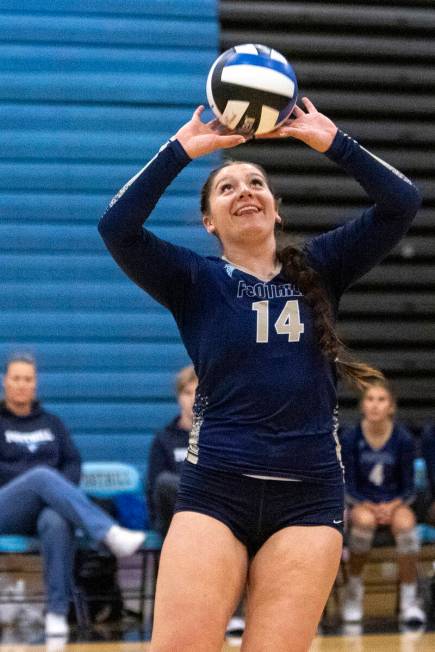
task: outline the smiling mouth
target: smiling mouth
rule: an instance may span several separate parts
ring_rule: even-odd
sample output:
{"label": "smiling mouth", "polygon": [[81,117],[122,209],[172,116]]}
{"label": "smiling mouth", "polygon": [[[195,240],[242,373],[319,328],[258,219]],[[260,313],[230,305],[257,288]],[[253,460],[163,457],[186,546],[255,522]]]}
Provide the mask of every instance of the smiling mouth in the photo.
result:
{"label": "smiling mouth", "polygon": [[247,214],[260,212],[261,209],[259,207],[252,205],[248,205],[240,208],[235,211],[235,215],[238,216],[242,216]]}

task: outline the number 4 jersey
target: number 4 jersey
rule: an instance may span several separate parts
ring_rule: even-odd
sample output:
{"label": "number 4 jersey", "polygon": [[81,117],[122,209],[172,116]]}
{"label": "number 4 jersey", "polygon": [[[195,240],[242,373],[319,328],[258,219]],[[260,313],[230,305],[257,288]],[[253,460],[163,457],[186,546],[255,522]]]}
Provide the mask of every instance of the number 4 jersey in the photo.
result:
{"label": "number 4 jersey", "polygon": [[[172,312],[189,355],[193,361],[199,380],[194,410],[195,414],[187,460],[211,468],[276,477],[335,482],[342,474],[338,454],[335,367],[323,355],[314,332],[312,312],[299,289],[280,274],[266,283],[220,257],[203,257],[186,248],[168,243],[141,226],[168,185],[190,160],[178,141],[169,141],[151,161],[115,196],[100,223],[100,232],[113,257],[132,280]],[[355,219],[306,243],[305,251],[308,261],[319,273],[335,314],[343,291],[384,257],[405,233],[419,205],[419,193],[408,179],[372,155],[340,131],[327,155],[358,180],[376,204]]]}
{"label": "number 4 jersey", "polygon": [[415,449],[413,437],[402,425],[395,424],[391,436],[385,444],[378,448],[373,448],[365,438],[360,425],[345,432],[342,438],[343,461],[345,466],[345,478],[346,496],[349,503],[368,501],[376,503],[385,502],[400,498],[405,502],[412,502],[415,493],[414,480],[414,465]]}

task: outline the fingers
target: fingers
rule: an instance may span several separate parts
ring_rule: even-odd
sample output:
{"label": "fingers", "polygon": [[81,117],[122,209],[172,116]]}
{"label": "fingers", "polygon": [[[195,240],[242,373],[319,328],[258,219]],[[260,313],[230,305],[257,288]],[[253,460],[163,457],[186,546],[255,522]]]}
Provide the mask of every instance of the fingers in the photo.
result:
{"label": "fingers", "polygon": [[199,105],[195,110],[192,115],[192,119],[196,119],[200,120],[202,114],[205,109],[204,105]]}
{"label": "fingers", "polygon": [[298,106],[296,104],[292,112],[296,117],[297,118],[302,117],[305,115],[304,111]]}
{"label": "fingers", "polygon": [[219,138],[219,143],[220,147],[224,148],[228,148],[235,147],[244,143],[248,140],[245,137],[240,135],[234,134],[235,135],[221,136]]}
{"label": "fingers", "polygon": [[313,103],[306,97],[304,97],[303,96],[302,101],[308,113],[317,113],[317,110]]}

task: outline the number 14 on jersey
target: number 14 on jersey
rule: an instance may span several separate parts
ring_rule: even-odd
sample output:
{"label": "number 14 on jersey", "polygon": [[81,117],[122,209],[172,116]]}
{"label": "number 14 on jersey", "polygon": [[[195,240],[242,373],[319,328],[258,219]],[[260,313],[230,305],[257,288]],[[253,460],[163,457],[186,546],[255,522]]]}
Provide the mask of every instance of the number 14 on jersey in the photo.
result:
{"label": "number 14 on jersey", "polygon": [[[304,332],[304,326],[300,320],[299,302],[293,299],[287,301],[284,307],[274,325],[275,330],[278,335],[288,335],[288,342],[299,342],[301,334]],[[257,313],[256,338],[256,343],[267,343],[269,340],[269,303],[268,299],[252,303],[252,309]]]}

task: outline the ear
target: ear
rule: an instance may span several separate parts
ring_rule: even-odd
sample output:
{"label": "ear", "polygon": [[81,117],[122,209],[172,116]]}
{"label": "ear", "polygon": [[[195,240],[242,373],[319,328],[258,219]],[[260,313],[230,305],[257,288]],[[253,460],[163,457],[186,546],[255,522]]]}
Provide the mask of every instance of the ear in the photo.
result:
{"label": "ear", "polygon": [[202,221],[204,226],[208,233],[214,233],[215,231],[215,226],[212,221],[211,216],[207,215],[203,215]]}
{"label": "ear", "polygon": [[282,219],[280,215],[277,212],[275,215],[275,221],[277,224],[281,224],[282,223]]}

